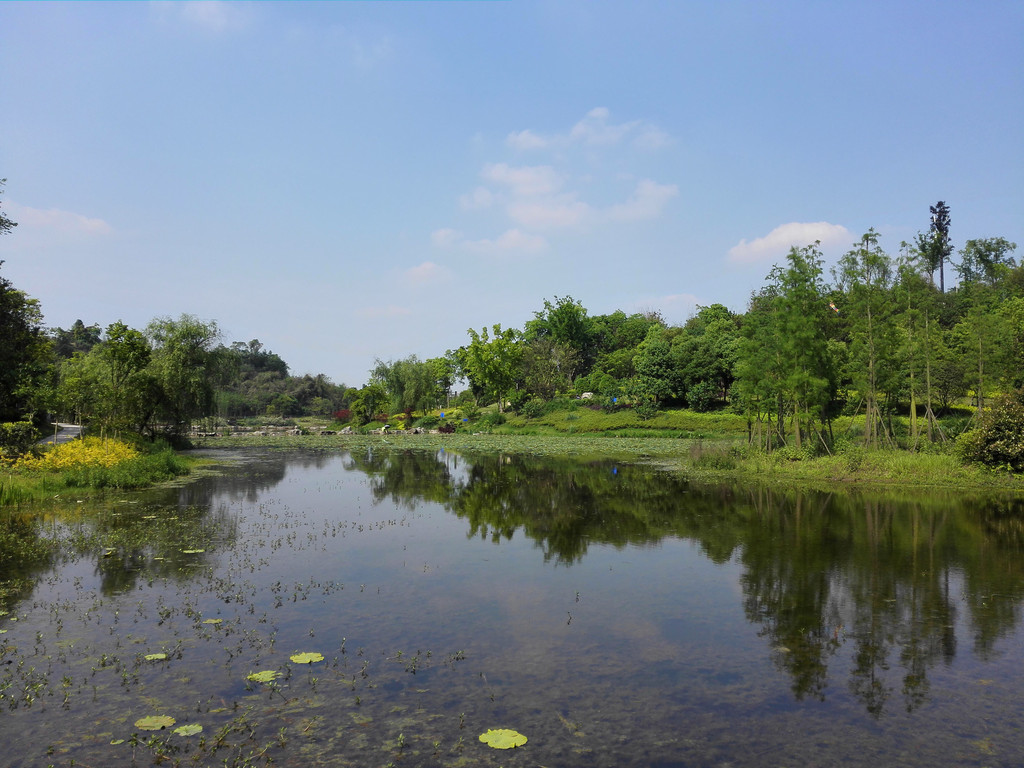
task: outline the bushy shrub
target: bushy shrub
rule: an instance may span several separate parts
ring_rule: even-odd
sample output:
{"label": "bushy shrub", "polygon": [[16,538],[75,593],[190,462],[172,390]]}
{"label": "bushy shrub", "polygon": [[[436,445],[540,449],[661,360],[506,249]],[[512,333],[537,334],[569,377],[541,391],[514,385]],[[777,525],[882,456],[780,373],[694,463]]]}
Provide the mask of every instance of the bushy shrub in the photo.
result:
{"label": "bushy shrub", "polygon": [[957,440],[957,451],[962,459],[983,464],[992,467],[1009,469],[1015,472],[1024,472],[1024,390],[998,400],[996,405],[982,414],[979,426],[960,435]]}
{"label": "bushy shrub", "polygon": [[494,412],[485,415],[478,420],[477,425],[480,428],[491,428],[499,426],[506,422],[506,418],[504,414],[499,412]]}
{"label": "bushy shrub", "polygon": [[441,420],[438,416],[431,414],[427,414],[414,422],[413,427],[424,429],[433,429],[437,427]]}
{"label": "bushy shrub", "polygon": [[632,407],[634,411],[640,419],[645,420],[651,419],[658,414],[659,408],[658,402],[654,395],[640,391],[635,391],[631,393],[632,401]]}
{"label": "bushy shrub", "polygon": [[538,418],[544,415],[546,411],[546,403],[542,398],[534,397],[524,403],[522,407],[519,409],[519,413],[527,418],[533,419]]}
{"label": "bushy shrub", "polygon": [[0,423],[0,457],[16,457],[28,452],[38,438],[38,432],[30,421]]}
{"label": "bushy shrub", "polygon": [[460,408],[461,417],[471,420],[475,420],[480,414],[480,410],[474,401],[470,400],[463,404]]}
{"label": "bushy shrub", "polygon": [[693,386],[687,393],[687,400],[690,408],[697,412],[703,413],[711,410],[717,399],[718,392],[716,387],[712,384],[705,381],[701,381]]}

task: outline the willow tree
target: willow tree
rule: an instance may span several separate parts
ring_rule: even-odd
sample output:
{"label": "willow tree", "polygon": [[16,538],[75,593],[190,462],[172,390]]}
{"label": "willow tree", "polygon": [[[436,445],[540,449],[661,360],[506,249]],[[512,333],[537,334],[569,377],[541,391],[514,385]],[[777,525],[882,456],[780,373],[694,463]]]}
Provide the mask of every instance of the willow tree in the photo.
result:
{"label": "willow tree", "polygon": [[180,433],[190,428],[192,420],[211,413],[214,400],[214,384],[217,378],[219,359],[214,348],[221,334],[215,322],[205,322],[193,316],[185,314],[178,319],[158,318],[152,321],[146,329],[146,335],[152,343],[152,369],[162,395],[159,412],[165,420],[172,433]]}

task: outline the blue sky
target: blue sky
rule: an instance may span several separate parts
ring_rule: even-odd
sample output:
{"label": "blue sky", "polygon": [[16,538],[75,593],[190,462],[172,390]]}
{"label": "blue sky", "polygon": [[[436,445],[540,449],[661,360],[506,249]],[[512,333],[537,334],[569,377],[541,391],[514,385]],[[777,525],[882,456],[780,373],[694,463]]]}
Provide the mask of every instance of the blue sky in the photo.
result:
{"label": "blue sky", "polygon": [[258,338],[300,374],[324,372],[338,383],[362,386],[375,358],[434,357],[468,342],[467,328],[522,326],[548,299],[572,295],[593,314],[658,310],[671,323],[683,323],[699,305],[722,303],[739,312],[791,246],[819,240],[832,261],[872,226],[890,255],[929,224],[929,204],[949,203],[955,247],[972,238],[1003,236],[1024,246],[1024,3],[1015,2],[587,2],[315,3],[0,3],[0,176],[8,179],[2,207],[20,226],[0,242],[3,275],[41,302],[47,326],[123,322],[141,329],[154,317],[186,313],[219,323],[226,342]]}

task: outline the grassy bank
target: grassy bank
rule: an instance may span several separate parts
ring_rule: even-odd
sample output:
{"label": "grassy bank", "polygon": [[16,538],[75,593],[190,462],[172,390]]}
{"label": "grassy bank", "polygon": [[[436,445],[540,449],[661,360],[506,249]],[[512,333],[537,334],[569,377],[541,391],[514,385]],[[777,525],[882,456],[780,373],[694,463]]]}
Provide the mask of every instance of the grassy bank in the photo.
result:
{"label": "grassy bank", "polygon": [[282,435],[241,435],[203,439],[200,444],[206,447],[255,448],[262,450],[364,450],[368,448],[446,450],[462,453],[523,453],[542,456],[572,456],[584,459],[604,459],[650,463],[700,479],[732,479],[762,482],[769,484],[832,487],[839,485],[893,485],[943,488],[1024,491],[1024,478],[963,463],[953,453],[914,453],[898,450],[867,451],[855,445],[834,456],[812,457],[788,449],[766,454],[748,448],[743,438],[721,436],[710,439],[687,439],[656,437],[610,437],[601,433],[553,434],[470,433],[441,434],[337,435]]}
{"label": "grassy bank", "polygon": [[188,473],[195,460],[177,453],[166,444],[137,445],[111,439],[87,438],[50,448],[42,449],[7,464],[0,471],[0,506],[10,506],[51,498],[69,492],[101,491],[105,489],[133,489],[147,487]]}

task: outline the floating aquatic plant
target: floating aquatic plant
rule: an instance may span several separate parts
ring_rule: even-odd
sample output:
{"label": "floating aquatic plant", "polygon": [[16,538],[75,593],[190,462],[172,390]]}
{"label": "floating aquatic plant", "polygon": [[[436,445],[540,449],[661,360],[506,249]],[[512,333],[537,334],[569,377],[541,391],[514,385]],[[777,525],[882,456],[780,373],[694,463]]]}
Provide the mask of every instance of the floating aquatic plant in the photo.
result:
{"label": "floating aquatic plant", "polygon": [[246,679],[250,681],[263,683],[270,682],[280,676],[280,672],[272,670],[266,670],[257,672],[248,674]]}
{"label": "floating aquatic plant", "polygon": [[216,619],[210,618],[212,619],[207,619],[203,621],[204,624],[217,625],[221,624],[224,619]]}
{"label": "floating aquatic plant", "polygon": [[490,729],[479,737],[480,741],[496,749],[506,749],[515,748],[521,746],[527,742],[527,737],[519,732],[509,729]]}
{"label": "floating aquatic plant", "polygon": [[317,652],[303,652],[290,656],[291,661],[298,664],[311,664],[317,662],[323,661],[324,657],[323,655]]}
{"label": "floating aquatic plant", "polygon": [[141,730],[152,731],[165,729],[175,724],[176,720],[172,717],[164,715],[160,716],[146,716],[134,722],[135,726]]}
{"label": "floating aquatic plant", "polygon": [[187,724],[174,729],[174,733],[183,736],[189,736],[198,734],[202,732],[204,726],[197,724]]}
{"label": "floating aquatic plant", "polygon": [[150,661],[162,661],[167,659],[168,657],[166,653],[159,652],[157,653],[148,654],[144,656],[145,660]]}

